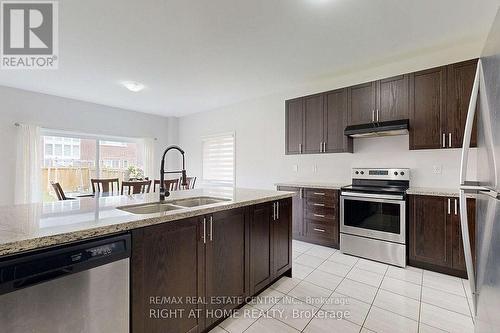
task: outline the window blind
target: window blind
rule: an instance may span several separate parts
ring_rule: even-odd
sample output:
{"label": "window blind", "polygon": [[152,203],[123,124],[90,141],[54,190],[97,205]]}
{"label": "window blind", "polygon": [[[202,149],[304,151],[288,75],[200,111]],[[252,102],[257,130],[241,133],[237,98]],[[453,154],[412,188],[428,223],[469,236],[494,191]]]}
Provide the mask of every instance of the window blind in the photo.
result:
{"label": "window blind", "polygon": [[217,185],[223,185],[230,186],[234,185],[234,157],[235,153],[234,140],[234,134],[224,134],[203,139],[203,156],[202,160],[203,166],[203,181]]}

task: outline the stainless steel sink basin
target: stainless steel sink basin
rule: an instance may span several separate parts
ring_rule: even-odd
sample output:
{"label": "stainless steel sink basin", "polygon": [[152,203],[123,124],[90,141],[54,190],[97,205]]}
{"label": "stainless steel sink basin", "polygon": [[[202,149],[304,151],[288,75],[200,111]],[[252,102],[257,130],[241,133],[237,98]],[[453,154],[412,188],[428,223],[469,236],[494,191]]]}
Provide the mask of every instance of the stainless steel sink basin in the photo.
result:
{"label": "stainless steel sink basin", "polygon": [[187,207],[187,208],[191,207],[195,207],[213,204],[222,202],[229,201],[229,199],[218,198],[214,197],[197,197],[193,198],[190,198],[177,200],[170,202],[172,204],[178,206]]}
{"label": "stainless steel sink basin", "polygon": [[118,207],[118,209],[131,213],[136,214],[151,214],[170,211],[177,210],[185,207],[180,207],[176,206],[166,203],[161,203],[156,203],[144,204]]}
{"label": "stainless steel sink basin", "polygon": [[161,203],[160,202],[154,203],[142,204],[126,206],[116,208],[133,214],[151,214],[171,211],[188,208],[196,207],[218,203],[222,202],[229,201],[229,199],[218,198],[214,197],[202,196],[204,197],[198,197],[190,198],[168,201]]}

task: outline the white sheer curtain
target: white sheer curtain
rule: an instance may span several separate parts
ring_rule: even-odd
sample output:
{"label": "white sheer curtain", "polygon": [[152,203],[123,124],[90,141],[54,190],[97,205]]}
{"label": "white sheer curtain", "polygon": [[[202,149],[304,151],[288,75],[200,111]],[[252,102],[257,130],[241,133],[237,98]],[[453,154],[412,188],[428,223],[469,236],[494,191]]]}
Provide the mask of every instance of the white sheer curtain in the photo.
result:
{"label": "white sheer curtain", "polygon": [[15,203],[20,204],[37,202],[41,202],[41,179],[42,153],[41,132],[40,127],[32,125],[19,124],[17,128],[17,142],[16,161],[15,196]]}
{"label": "white sheer curtain", "polygon": [[149,179],[153,180],[158,177],[157,173],[159,173],[159,165],[158,168],[155,164],[155,139],[151,138],[143,138],[143,147],[144,169],[144,173],[145,177],[149,177]]}

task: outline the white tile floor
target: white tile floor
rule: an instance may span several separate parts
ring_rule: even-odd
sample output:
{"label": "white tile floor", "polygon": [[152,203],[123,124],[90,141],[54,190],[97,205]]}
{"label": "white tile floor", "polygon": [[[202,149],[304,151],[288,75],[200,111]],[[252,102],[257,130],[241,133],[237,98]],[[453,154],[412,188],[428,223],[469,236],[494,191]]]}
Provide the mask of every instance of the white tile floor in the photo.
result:
{"label": "white tile floor", "polygon": [[313,333],[334,332],[391,333],[469,332],[473,332],[473,324],[470,307],[471,303],[467,280],[457,278],[412,267],[403,269],[343,254],[333,249],[293,240],[293,278],[282,278],[262,293],[260,298],[242,308],[238,313],[238,318],[229,318],[211,332],[221,333],[252,332],[259,333],[302,332]]}

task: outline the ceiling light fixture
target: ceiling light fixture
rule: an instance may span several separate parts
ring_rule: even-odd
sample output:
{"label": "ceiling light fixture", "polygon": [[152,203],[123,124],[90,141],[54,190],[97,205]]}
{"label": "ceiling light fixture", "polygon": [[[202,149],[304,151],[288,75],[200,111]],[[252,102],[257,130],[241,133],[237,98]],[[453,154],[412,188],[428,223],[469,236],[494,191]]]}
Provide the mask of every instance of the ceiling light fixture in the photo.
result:
{"label": "ceiling light fixture", "polygon": [[134,92],[138,92],[144,89],[145,87],[145,85],[141,83],[133,81],[123,81],[121,84],[126,88],[131,91]]}

